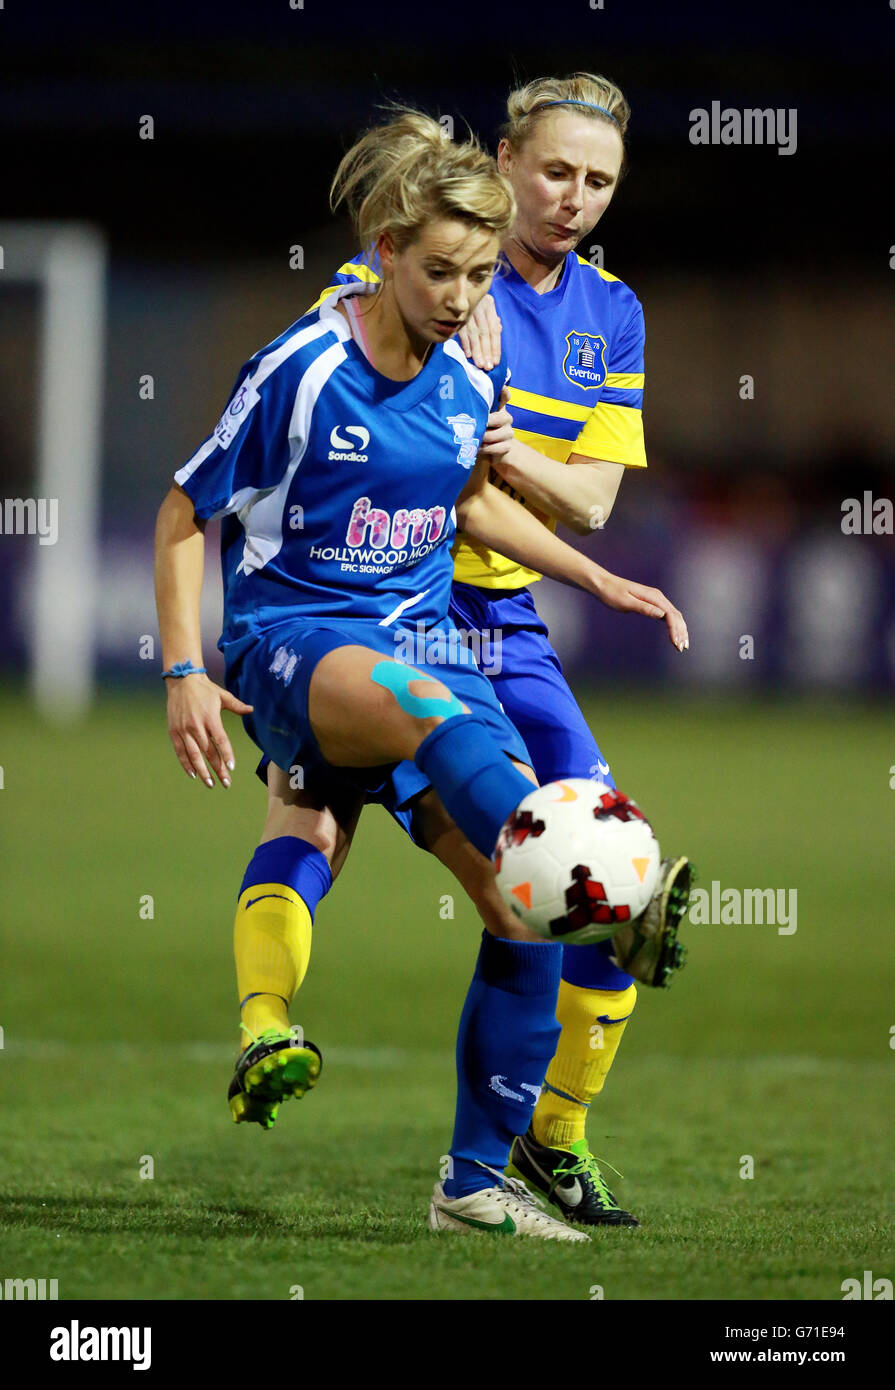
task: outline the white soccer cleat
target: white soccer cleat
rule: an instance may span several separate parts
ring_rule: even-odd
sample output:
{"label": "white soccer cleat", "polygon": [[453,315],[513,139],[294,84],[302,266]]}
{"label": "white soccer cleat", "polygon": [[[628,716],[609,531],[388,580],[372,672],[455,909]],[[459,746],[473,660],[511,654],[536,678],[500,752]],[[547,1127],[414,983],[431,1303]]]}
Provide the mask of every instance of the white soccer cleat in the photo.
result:
{"label": "white soccer cleat", "polygon": [[519,1235],[578,1242],[591,1240],[588,1235],[547,1214],[522,1182],[497,1174],[502,1183],[453,1200],[445,1196],[442,1182],[436,1183],[429,1208],[428,1225],[430,1230],[468,1234],[476,1230],[503,1235]]}

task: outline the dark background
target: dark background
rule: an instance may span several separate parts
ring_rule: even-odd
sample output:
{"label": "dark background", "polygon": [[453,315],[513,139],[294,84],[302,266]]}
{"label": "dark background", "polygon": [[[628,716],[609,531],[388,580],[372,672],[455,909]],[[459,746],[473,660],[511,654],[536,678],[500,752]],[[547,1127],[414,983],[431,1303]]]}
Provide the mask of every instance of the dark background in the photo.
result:
{"label": "dark background", "polygon": [[[3,15],[0,114],[7,139],[4,204],[22,216],[80,216],[102,221],[117,252],[202,258],[274,251],[285,237],[325,216],[326,187],[339,156],[383,96],[464,118],[493,144],[510,84],[578,68],[606,72],[623,87],[635,112],[630,135],[631,170],[613,232],[633,264],[671,259],[687,270],[822,266],[863,269],[889,237],[890,165],[895,112],[891,98],[894,16],[885,3],[827,6],[758,3],[725,7],[704,3],[653,5],[607,1],[605,10],[591,10],[586,0],[562,0],[547,7],[465,3],[430,9],[403,3],[374,6],[308,0],[304,9],[290,10],[288,0],[181,4],[160,0],[151,6],[49,5],[38,0],[26,8],[9,2]],[[689,111],[713,98],[732,106],[797,106],[799,115],[798,156],[768,159],[766,150],[691,147],[686,139]],[[134,159],[135,113],[153,113],[158,132],[143,162]]]}
{"label": "dark background", "polygon": [[[895,13],[882,3],[846,6],[642,4],[564,0],[548,6],[307,3],[294,11],[287,2],[64,6],[8,1],[0,16],[0,123],[4,144],[3,217],[85,221],[104,230],[110,251],[102,529],[108,593],[126,568],[131,595],[128,619],[101,620],[101,659],[133,670],[133,649],[110,632],[154,631],[151,605],[138,598],[156,508],[172,473],[212,429],[241,362],[303,312],[353,245],[347,224],[327,211],[328,183],[340,155],[388,98],[468,123],[493,150],[508,88],[537,76],[589,68],[619,82],[632,105],[628,173],[601,224],[579,249],[602,245],[606,268],[629,282],[644,304],[647,328],[645,420],[650,471],[625,480],[614,516],[599,542],[605,563],[670,588],[698,635],[686,677],[643,633],[611,633],[618,673],[703,681],[890,686],[895,682],[895,583],[890,536],[844,537],[839,523],[846,496],[895,496],[892,414],[892,60]],[[34,453],[36,294],[11,286],[0,299],[0,486],[6,496],[27,493]],[[714,100],[733,107],[797,108],[798,150],[691,145],[689,112]],[[546,583],[538,590],[566,660],[590,675],[583,627],[609,641],[603,613],[561,602]],[[26,542],[5,536],[1,577],[14,588],[27,578]],[[832,665],[809,650],[847,625],[854,610],[863,617]],[[21,621],[0,632],[5,662],[21,665],[27,645]],[[738,660],[737,637],[761,628],[754,664]],[[155,401],[139,401],[136,382],[146,372],[156,379]],[[810,628],[819,590],[828,595],[825,627]],[[740,376],[755,380],[755,400],[739,399]],[[303,246],[304,270],[289,269],[289,247]],[[138,138],[140,116],[154,119],[154,139]],[[737,596],[763,594],[760,614]]]}

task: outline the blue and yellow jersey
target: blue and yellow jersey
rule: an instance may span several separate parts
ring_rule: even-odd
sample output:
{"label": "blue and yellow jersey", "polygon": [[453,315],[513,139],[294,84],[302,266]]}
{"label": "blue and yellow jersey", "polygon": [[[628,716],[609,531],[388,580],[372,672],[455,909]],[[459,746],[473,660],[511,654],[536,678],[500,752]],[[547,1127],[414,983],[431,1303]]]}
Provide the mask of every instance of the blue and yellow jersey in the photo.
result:
{"label": "blue and yellow jersey", "polygon": [[[625,283],[573,252],[567,255],[560,280],[553,290],[539,295],[504,258],[490,288],[503,326],[502,347],[511,371],[509,398],[516,436],[538,451],[563,463],[573,454],[632,467],[646,467],[642,420],[644,325],[640,302]],[[522,588],[542,576],[460,534],[455,544],[455,580],[486,588]],[[328,297],[338,284],[359,280],[370,283],[380,280],[376,256],[368,266],[361,256],[342,266],[320,299]],[[492,471],[492,480],[555,529],[556,521],[542,514]]]}

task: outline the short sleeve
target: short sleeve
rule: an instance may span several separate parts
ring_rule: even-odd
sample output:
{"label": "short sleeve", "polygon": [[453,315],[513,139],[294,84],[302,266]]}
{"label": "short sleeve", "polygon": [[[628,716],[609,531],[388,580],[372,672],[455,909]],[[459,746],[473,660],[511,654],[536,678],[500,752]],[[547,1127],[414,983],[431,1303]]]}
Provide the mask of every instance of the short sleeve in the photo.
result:
{"label": "short sleeve", "polygon": [[494,394],[492,410],[497,410],[499,406],[499,399],[503,388],[509,384],[511,373],[508,363],[506,351],[502,345],[501,357],[498,363],[486,374],[491,382],[494,389]]}
{"label": "short sleeve", "polygon": [[193,501],[196,516],[206,520],[236,512],[258,495],[271,492],[278,486],[288,466],[294,441],[290,440],[290,426],[297,385],[294,375],[282,368],[262,378],[257,367],[248,364],[238,380],[215,430],[188,462],[175,473],[175,480]]}
{"label": "short sleeve", "polygon": [[644,346],[645,336],[643,312],[639,301],[632,296],[633,307],[618,334],[614,335],[607,355],[607,372],[601,396],[572,447],[571,453],[622,464],[628,467],[646,467],[646,457],[642,418],[642,403],[644,383]]}

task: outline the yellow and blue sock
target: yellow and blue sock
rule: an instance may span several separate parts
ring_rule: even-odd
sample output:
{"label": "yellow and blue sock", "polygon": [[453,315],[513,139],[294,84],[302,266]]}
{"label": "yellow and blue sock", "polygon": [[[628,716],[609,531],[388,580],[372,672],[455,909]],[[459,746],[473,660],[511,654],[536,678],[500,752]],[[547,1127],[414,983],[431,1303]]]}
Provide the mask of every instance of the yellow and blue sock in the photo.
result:
{"label": "yellow and blue sock", "polygon": [[559,1031],[555,1011],[563,950],[559,944],[507,940],[484,933],[476,968],[465,1002],[459,1026],[456,1053],[458,1088],[456,1116],[450,1154],[451,1166],[444,1184],[445,1195],[454,1198],[494,1185],[495,1177],[480,1167],[477,1160],[502,1173],[514,1138],[527,1130],[548,1063],[554,1051]]}
{"label": "yellow and blue sock", "polygon": [[241,1037],[243,1048],[267,1029],[289,1030],[288,1007],[306,975],[310,955],[313,915],[317,905],[333,883],[327,858],[308,842],[292,836],[285,836],[260,844],[248,866],[241,885],[234,927],[234,949],[241,1014],[245,1028]]}
{"label": "yellow and blue sock", "polygon": [[[563,976],[558,991],[557,1016],[561,1031],[555,1054],[548,1067],[543,1090],[535,1109],[532,1122],[535,1139],[545,1146],[568,1149],[573,1142],[584,1139],[588,1107],[602,1089],[635,1004],[637,993],[632,977],[618,970],[605,957],[603,966],[594,958],[563,965]],[[565,952],[593,953],[594,947],[564,947]],[[614,988],[593,988],[588,986],[595,979]]]}

